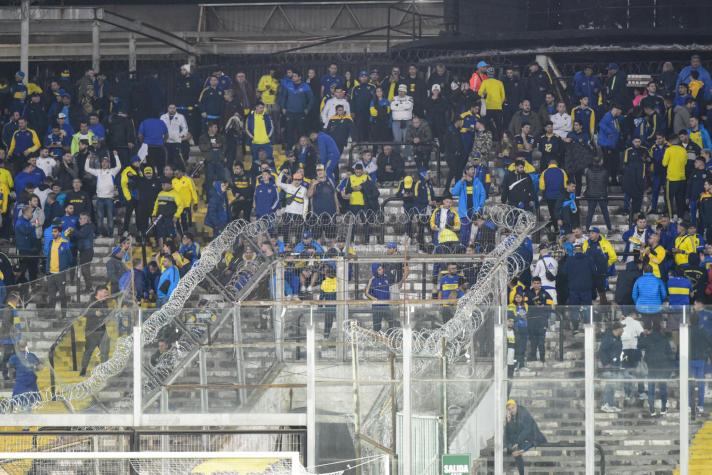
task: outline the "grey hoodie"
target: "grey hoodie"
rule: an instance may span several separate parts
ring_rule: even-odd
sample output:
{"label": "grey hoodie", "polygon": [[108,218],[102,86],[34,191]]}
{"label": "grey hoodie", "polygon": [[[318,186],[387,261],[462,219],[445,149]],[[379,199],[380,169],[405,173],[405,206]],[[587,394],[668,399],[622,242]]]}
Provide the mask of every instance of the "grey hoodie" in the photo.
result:
{"label": "grey hoodie", "polygon": [[674,108],[673,129],[675,136],[682,130],[687,130],[689,126],[690,111],[684,106],[679,105]]}

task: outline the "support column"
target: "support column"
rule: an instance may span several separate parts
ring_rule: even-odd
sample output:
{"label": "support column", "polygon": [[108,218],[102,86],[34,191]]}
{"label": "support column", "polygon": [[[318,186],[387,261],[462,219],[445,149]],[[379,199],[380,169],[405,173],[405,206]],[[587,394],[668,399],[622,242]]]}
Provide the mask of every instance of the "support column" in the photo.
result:
{"label": "support column", "polygon": [[284,357],[283,350],[283,333],[284,319],[286,312],[286,307],[284,307],[285,269],[284,262],[280,260],[276,262],[275,271],[275,304],[273,307],[273,331],[275,343],[275,350],[278,361],[283,361]]}
{"label": "support column", "polygon": [[29,78],[29,43],[30,21],[30,0],[22,0],[20,13],[21,13],[20,49],[20,70],[24,72],[25,74],[24,82],[27,83]]}
{"label": "support column", "polygon": [[208,391],[206,387],[208,383],[207,378],[207,364],[205,350],[201,347],[198,354],[199,360],[199,382],[201,386],[200,394],[201,406],[201,413],[208,413],[209,411]]}
{"label": "support column", "polygon": [[[345,361],[346,357],[344,335],[344,329],[345,322],[348,318],[348,305],[339,304],[336,309],[336,330],[335,335],[338,343],[336,347],[338,361]],[[336,262],[337,290],[337,296],[338,300],[349,300],[348,290],[349,290],[348,266],[343,258],[339,258]]]}
{"label": "support column", "polygon": [[406,313],[406,320],[403,329],[403,383],[402,387],[403,393],[403,402],[402,447],[402,458],[399,462],[403,468],[401,472],[404,474],[409,474],[413,473],[412,467],[412,428],[411,419],[412,415],[411,392],[412,350],[412,340],[413,334],[411,324],[411,315],[412,307],[408,305]]}
{"label": "support column", "polygon": [[137,67],[136,41],[135,34],[130,32],[129,37],[129,44],[128,67],[128,72],[136,71]]}
{"label": "support column", "polygon": [[679,462],[680,470],[680,475],[687,475],[689,468],[689,437],[690,439],[689,426],[690,414],[688,411],[689,403],[689,326],[687,322],[686,307],[683,307],[683,321],[679,328],[679,376],[680,392],[679,407],[680,421],[679,425],[680,433],[680,458]]}
{"label": "support column", "polygon": [[505,381],[506,349],[504,345],[505,332],[503,322],[503,317],[504,307],[500,306],[497,309],[496,322],[494,326],[494,415],[495,422],[494,429],[494,473],[504,473],[504,415],[506,400],[506,391],[504,387]]}
{"label": "support column", "polygon": [[585,471],[586,475],[595,475],[595,395],[594,391],[595,351],[595,328],[593,324],[593,307],[590,306],[589,319],[584,326],[585,348],[585,454]]}
{"label": "support column", "polygon": [[311,305],[307,326],[307,339],[306,343],[307,347],[307,462],[307,469],[310,471],[315,471],[316,461],[316,382],[316,343],[315,334],[314,307]]}
{"label": "support column", "polygon": [[100,69],[100,25],[99,21],[95,20],[92,25],[92,69],[98,73]]}

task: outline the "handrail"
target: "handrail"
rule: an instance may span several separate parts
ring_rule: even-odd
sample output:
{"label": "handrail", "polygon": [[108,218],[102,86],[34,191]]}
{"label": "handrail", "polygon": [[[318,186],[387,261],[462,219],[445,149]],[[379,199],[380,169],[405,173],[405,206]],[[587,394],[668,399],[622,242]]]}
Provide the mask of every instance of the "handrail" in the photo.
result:
{"label": "handrail", "polygon": [[[539,447],[567,448],[585,448],[585,445],[579,443],[557,442],[546,442],[548,443],[536,445]],[[594,443],[595,448],[599,454],[599,475],[605,475],[605,453],[602,445],[598,443]]]}

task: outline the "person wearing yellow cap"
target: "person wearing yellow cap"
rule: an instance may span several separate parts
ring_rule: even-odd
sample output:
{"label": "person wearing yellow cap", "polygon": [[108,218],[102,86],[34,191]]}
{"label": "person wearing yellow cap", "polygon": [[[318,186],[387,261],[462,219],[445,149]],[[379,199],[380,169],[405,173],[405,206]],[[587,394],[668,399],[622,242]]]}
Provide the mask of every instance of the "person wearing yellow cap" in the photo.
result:
{"label": "person wearing yellow cap", "polygon": [[514,399],[509,399],[506,403],[506,419],[504,439],[505,450],[513,457],[519,473],[521,475],[525,474],[524,465],[523,454],[538,445],[546,444],[547,440],[540,430],[536,422],[526,408],[517,404]]}

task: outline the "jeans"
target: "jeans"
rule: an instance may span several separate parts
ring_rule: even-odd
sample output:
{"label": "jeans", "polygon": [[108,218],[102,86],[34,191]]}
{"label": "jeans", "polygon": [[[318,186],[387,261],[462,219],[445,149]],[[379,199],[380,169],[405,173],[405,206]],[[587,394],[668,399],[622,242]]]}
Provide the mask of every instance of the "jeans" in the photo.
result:
{"label": "jeans", "polygon": [[472,229],[472,220],[468,211],[468,216],[461,217],[461,225],[459,235],[460,233],[460,242],[462,246],[467,247],[469,243]]}
{"label": "jeans", "polygon": [[604,218],[605,223],[609,232],[612,228],[610,217],[608,209],[608,199],[588,199],[588,209],[586,223],[586,229],[590,229],[593,219],[593,217],[597,207],[600,207],[602,213]]}
{"label": "jeans", "polygon": [[[603,403],[613,407],[616,406],[614,395],[617,384],[615,383],[608,383],[608,382],[604,385],[603,394]],[[603,379],[615,379],[619,376],[619,372],[610,370],[604,370],[601,375]]]}
{"label": "jeans", "polygon": [[526,355],[527,341],[529,337],[527,330],[521,331],[515,330],[515,342],[516,340],[515,357],[518,368],[523,368],[526,364]]}
{"label": "jeans", "polygon": [[648,400],[649,408],[651,412],[654,410],[655,394],[656,383],[659,385],[659,393],[661,401],[661,410],[665,410],[667,406],[668,394],[668,387],[666,382],[657,383],[651,382],[648,385]]}
{"label": "jeans", "polygon": [[[703,382],[705,370],[705,360],[690,360],[690,378],[697,380],[697,407],[703,407],[704,405],[705,382]],[[694,399],[694,382],[691,380],[690,385],[689,393],[690,405],[691,407]]]}
{"label": "jeans", "polygon": [[651,180],[652,184],[651,203],[651,209],[656,212],[658,208],[658,201],[660,194],[660,188],[665,189],[665,184],[666,180],[664,176],[660,176],[653,174]]}
{"label": "jeans", "polygon": [[691,198],[689,207],[690,211],[690,220],[691,224],[697,226],[697,201]]}
{"label": "jeans", "polygon": [[[110,236],[113,234],[114,220],[113,212],[114,210],[113,198],[97,198],[96,206],[97,216],[97,227],[100,233],[104,231]],[[106,216],[107,224],[104,229],[104,219]]]}
{"label": "jeans", "polygon": [[306,116],[302,113],[286,112],[285,119],[285,134],[284,141],[287,150],[291,149],[294,144],[297,143],[300,136],[304,135],[305,131],[305,122]]}
{"label": "jeans", "polygon": [[529,328],[529,338],[530,346],[528,359],[531,361],[537,361],[537,350],[539,357],[539,361],[544,362],[545,360],[545,341],[547,326],[536,327],[534,326]]}
{"label": "jeans", "polygon": [[387,305],[373,305],[372,308],[373,331],[380,331],[382,327],[382,322],[384,318],[388,322],[389,328],[393,328],[394,324],[393,315],[389,306]]}
{"label": "jeans", "polygon": [[392,124],[393,138],[395,143],[404,143],[405,139],[406,132],[409,121],[405,120],[399,121],[393,121]]}

